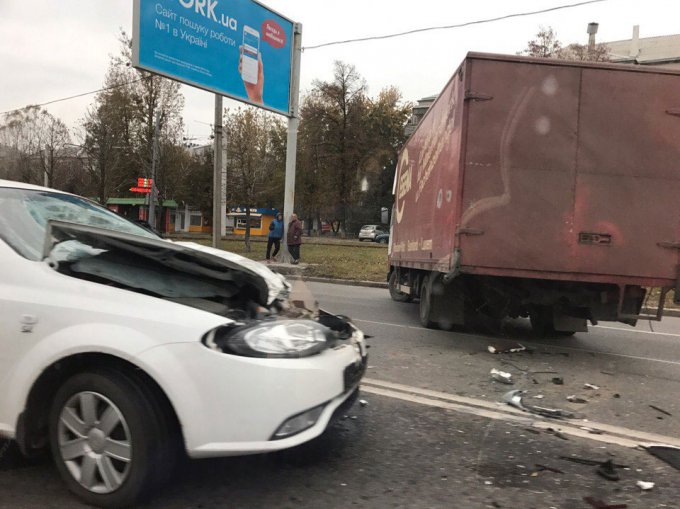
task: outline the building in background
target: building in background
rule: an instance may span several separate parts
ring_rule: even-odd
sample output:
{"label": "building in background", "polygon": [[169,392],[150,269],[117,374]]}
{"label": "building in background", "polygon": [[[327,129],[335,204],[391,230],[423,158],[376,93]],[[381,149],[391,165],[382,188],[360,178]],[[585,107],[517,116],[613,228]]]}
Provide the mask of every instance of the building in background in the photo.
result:
{"label": "building in background", "polygon": [[[261,208],[250,208],[250,234],[256,236],[265,236],[269,234],[269,226],[276,216],[279,211],[277,209]],[[239,235],[245,234],[247,221],[246,211],[245,207],[236,207],[231,209],[227,216],[227,229],[232,229],[233,233]]]}
{"label": "building in background", "polygon": [[[145,197],[136,198],[122,197],[112,197],[107,200],[106,207],[110,210],[124,217],[133,221],[148,221],[148,203]],[[175,231],[177,203],[175,200],[164,200],[161,205],[162,212],[157,212],[159,223],[161,233],[171,233]]]}
{"label": "building in background", "polygon": [[425,115],[432,104],[433,104],[437,97],[437,95],[434,95],[420,99],[416,105],[412,109],[411,116],[405,128],[405,132],[407,136],[410,136],[415,130],[417,126]]}
{"label": "building in background", "polygon": [[633,27],[633,34],[631,39],[609,42],[605,42],[610,52],[609,56],[612,62],[645,65],[661,66],[674,69],[680,69],[680,34],[640,38],[640,27],[637,25]]}

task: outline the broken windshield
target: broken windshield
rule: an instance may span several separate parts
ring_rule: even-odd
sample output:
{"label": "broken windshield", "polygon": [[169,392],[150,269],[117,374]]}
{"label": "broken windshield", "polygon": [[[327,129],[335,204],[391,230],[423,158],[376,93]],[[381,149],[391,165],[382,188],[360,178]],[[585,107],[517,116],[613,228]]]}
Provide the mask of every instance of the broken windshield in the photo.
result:
{"label": "broken windshield", "polygon": [[13,249],[26,258],[36,261],[42,259],[43,248],[48,221],[55,220],[87,225],[149,238],[158,238],[155,234],[86,199],[72,195],[54,192],[7,188],[0,188],[0,237],[8,243]]}

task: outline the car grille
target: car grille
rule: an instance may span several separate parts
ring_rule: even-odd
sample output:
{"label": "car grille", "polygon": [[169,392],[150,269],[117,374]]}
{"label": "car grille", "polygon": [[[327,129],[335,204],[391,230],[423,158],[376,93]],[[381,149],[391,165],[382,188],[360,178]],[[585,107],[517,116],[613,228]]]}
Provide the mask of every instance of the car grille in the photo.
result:
{"label": "car grille", "polygon": [[367,367],[367,355],[362,358],[361,362],[357,363],[353,363],[347,366],[344,370],[343,376],[344,378],[344,390],[347,391],[355,387],[359,382],[364,375],[366,371]]}

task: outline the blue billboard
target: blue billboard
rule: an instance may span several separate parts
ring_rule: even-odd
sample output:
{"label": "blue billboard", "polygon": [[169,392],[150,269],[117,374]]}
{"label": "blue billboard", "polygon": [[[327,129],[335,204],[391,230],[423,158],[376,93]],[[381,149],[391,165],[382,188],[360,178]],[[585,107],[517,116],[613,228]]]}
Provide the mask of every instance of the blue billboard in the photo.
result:
{"label": "blue billboard", "polygon": [[294,23],[253,0],[135,0],[133,28],[133,66],[140,68],[204,89],[287,115],[290,111],[291,70]]}

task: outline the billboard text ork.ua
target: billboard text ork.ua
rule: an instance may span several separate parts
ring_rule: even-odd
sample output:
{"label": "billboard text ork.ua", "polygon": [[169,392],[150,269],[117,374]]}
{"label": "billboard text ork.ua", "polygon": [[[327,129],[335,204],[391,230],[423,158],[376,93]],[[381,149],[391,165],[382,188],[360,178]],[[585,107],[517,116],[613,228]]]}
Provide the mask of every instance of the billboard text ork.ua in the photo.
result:
{"label": "billboard text ork.ua", "polygon": [[287,114],[289,109],[293,23],[252,0],[134,0],[134,65],[186,83]]}

